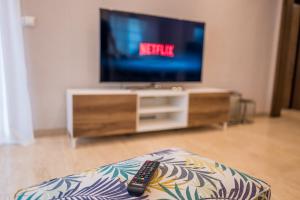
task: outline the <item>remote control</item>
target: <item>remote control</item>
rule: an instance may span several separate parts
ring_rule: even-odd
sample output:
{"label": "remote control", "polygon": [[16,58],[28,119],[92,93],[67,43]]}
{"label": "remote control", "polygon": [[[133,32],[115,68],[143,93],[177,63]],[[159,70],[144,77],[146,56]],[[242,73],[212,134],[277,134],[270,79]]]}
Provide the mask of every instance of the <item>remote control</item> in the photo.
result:
{"label": "remote control", "polygon": [[144,192],[151,179],[158,167],[160,163],[161,162],[147,160],[139,170],[135,176],[133,178],[128,185],[127,189],[129,194],[133,196],[141,196]]}

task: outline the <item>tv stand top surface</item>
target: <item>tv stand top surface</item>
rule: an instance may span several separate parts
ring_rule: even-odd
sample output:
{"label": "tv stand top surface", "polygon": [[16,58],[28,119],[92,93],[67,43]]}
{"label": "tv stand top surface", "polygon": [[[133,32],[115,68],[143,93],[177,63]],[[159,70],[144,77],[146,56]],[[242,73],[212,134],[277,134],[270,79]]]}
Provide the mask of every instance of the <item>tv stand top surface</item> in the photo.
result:
{"label": "tv stand top surface", "polygon": [[225,89],[211,88],[187,88],[183,90],[162,89],[129,89],[109,88],[95,88],[93,89],[68,89],[67,92],[68,95],[93,95],[100,94],[98,95],[113,94],[138,94],[136,95],[143,94],[164,94],[169,93],[167,94],[174,93],[172,94],[187,93],[227,93],[231,91]]}
{"label": "tv stand top surface", "polygon": [[151,83],[147,85],[122,85],[121,88],[135,90],[184,90],[185,88],[184,86],[180,85],[178,85],[168,86],[157,83]]}

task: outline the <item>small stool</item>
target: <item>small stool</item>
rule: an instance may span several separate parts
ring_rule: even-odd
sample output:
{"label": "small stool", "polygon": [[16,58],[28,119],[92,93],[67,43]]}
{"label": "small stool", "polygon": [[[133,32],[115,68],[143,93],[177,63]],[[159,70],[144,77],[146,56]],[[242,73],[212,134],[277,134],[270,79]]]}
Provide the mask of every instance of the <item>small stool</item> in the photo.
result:
{"label": "small stool", "polygon": [[241,93],[233,91],[230,94],[230,105],[229,120],[229,124],[232,125],[236,124],[240,124],[242,119],[241,112],[241,102],[242,97]]}
{"label": "small stool", "polygon": [[244,123],[253,123],[254,121],[254,117],[256,113],[256,105],[255,101],[254,101],[250,99],[242,99],[240,100],[241,112],[241,122]]}

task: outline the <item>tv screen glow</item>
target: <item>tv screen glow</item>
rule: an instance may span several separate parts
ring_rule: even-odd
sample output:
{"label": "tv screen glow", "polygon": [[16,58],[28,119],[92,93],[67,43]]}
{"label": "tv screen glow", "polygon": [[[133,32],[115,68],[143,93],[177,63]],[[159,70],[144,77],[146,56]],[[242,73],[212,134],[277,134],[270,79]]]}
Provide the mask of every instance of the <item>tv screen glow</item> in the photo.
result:
{"label": "tv screen glow", "polygon": [[116,11],[100,9],[100,56],[101,74],[100,78],[101,82],[196,82],[201,81],[202,66],[203,60],[204,32],[205,28],[204,23],[200,23],[183,20],[179,20],[167,18]]}

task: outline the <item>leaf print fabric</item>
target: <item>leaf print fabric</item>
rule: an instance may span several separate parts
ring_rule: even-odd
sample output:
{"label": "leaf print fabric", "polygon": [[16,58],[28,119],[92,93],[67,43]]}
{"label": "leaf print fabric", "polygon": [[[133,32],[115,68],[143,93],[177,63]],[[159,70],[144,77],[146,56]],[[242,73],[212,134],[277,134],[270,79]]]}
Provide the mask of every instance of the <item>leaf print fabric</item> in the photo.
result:
{"label": "leaf print fabric", "polygon": [[[183,150],[174,148],[156,152],[124,161],[107,165],[78,174],[68,176],[49,180],[38,185],[21,190],[15,195],[15,200],[128,200],[198,200],[270,200],[271,194],[270,186],[262,180],[226,166],[222,164]],[[159,167],[142,197],[133,197],[128,194],[127,189],[127,185],[135,174],[146,160],[155,160],[161,162]]]}

